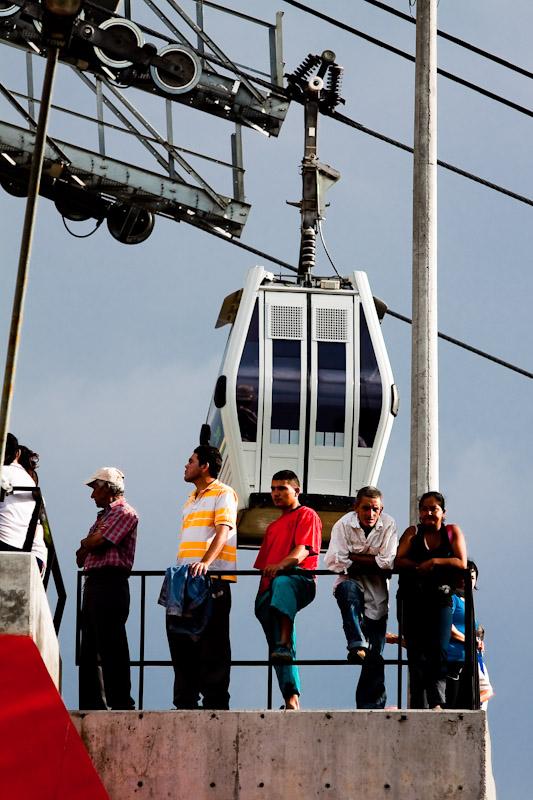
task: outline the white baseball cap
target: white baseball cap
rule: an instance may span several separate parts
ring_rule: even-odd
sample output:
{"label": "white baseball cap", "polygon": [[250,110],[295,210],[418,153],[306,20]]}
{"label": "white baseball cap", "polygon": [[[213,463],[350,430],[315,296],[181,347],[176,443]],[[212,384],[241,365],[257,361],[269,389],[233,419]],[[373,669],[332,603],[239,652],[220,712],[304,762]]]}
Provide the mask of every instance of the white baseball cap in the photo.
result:
{"label": "white baseball cap", "polygon": [[85,485],[92,486],[93,483],[97,481],[103,481],[112,484],[121,491],[124,491],[124,479],[125,477],[121,470],[115,467],[102,467],[95,472],[85,483]]}

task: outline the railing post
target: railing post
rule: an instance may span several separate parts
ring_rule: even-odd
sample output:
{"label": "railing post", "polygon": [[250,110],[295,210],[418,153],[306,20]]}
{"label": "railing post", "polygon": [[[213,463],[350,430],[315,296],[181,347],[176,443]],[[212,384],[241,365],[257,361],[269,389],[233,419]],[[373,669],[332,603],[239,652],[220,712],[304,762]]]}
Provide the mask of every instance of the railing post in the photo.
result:
{"label": "railing post", "polygon": [[81,613],[81,600],[82,594],[81,590],[83,573],[78,570],[77,577],[76,602],[76,630],[75,653],[75,665],[79,666],[80,661],[81,627],[81,623],[80,619]]}
{"label": "railing post", "polygon": [[465,597],[465,682],[468,687],[468,692],[471,710],[479,710],[480,706],[479,677],[477,665],[477,646],[475,624],[475,616],[473,598],[473,591],[470,570],[464,571]]}
{"label": "railing post", "polygon": [[402,672],[403,668],[402,646],[403,638],[403,600],[400,593],[397,597],[398,636],[397,658],[398,662],[397,669],[397,703],[398,709],[402,709],[403,680],[403,676]]}
{"label": "railing post", "polygon": [[272,709],[272,692],[273,678],[272,674],[273,670],[272,668],[272,664],[270,660],[270,654],[268,655],[269,661],[268,667],[267,682],[267,709],[270,710]]}
{"label": "railing post", "polygon": [[140,625],[140,641],[139,664],[139,695],[138,706],[139,710],[143,710],[144,677],[145,638],[145,611],[146,589],[146,577],[143,573],[141,576],[141,601],[140,614],[141,618]]}

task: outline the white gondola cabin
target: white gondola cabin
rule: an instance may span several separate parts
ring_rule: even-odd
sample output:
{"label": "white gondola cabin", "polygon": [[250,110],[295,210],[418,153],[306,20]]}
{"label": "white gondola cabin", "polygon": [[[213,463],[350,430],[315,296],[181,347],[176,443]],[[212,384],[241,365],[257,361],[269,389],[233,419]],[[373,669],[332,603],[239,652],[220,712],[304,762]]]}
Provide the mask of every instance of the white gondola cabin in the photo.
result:
{"label": "white gondola cabin", "polygon": [[240,502],[239,539],[240,544],[259,543],[267,524],[278,514],[270,502],[271,475],[281,469],[293,469],[300,478],[304,503],[316,509],[323,521],[326,540],[334,520],[351,507],[351,500],[361,486],[377,483],[398,402],[398,398],[375,304],[365,272],[354,272],[347,281],[336,279],[318,280],[312,289],[276,278],[260,266],[249,271],[244,289],[229,296],[224,302],[216,325],[232,324],[208,418],[208,426],[203,435],[222,452],[223,464],[220,478],[236,490]]}

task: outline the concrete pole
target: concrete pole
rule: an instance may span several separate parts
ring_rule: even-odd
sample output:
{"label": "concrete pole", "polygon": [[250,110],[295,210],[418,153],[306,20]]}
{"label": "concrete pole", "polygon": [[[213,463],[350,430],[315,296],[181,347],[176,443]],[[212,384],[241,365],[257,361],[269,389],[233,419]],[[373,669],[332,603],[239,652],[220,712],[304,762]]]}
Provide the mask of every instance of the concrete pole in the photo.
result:
{"label": "concrete pole", "polygon": [[420,494],[431,489],[439,489],[438,408],[437,291],[437,47],[437,0],[417,0],[415,92],[413,194],[412,349],[411,397],[410,520],[412,524],[418,520],[417,499]]}

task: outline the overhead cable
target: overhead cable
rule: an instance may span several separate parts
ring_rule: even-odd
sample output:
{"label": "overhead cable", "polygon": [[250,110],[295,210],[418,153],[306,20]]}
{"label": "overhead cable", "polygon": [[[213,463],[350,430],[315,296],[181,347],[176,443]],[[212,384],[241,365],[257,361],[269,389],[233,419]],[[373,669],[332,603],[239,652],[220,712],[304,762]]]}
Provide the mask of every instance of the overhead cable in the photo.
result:
{"label": "overhead cable", "polygon": [[[438,166],[507,196],[520,202],[533,207],[533,199],[515,192],[449,163],[438,159],[437,162]],[[413,147],[369,128],[343,114],[334,111],[326,115],[338,121],[375,138],[412,154],[414,152]]]}
{"label": "overhead cable", "polygon": [[[533,199],[469,172],[462,168],[439,159],[437,162],[438,166],[518,201],[527,205],[533,206]],[[339,112],[327,110],[323,107],[322,114],[330,117],[361,132],[409,153],[413,154],[413,147],[372,129]],[[291,97],[287,89],[275,86],[267,81],[248,75],[250,79],[256,81],[267,88],[274,90],[296,102],[302,102],[298,95]]]}
{"label": "overhead cable", "polygon": [[[302,11],[325,21],[332,25],[341,29],[366,41],[414,63],[416,60],[414,56],[377,38],[363,32],[322,12],[308,7],[296,0],[283,0],[288,4]],[[533,110],[517,103],[463,78],[438,67],[437,73],[443,77],[493,100],[529,117],[533,117]]]}
{"label": "overhead cable", "polygon": [[[533,373],[490,354],[483,351],[457,339],[441,332],[438,332],[438,337],[477,355],[531,379],[533,379]],[[412,325],[412,319],[389,309],[385,312],[395,318]]]}
{"label": "overhead cable", "polygon": [[[533,79],[533,72],[502,58],[458,37],[452,35],[437,28],[437,35],[442,38],[455,44],[499,65],[518,73],[528,78]],[[410,15],[393,8],[379,0],[363,0],[363,1],[412,24],[416,24],[416,18]]]}
{"label": "overhead cable", "polygon": [[[533,373],[490,354],[442,332],[438,332],[438,337],[444,340],[483,358],[524,376],[533,379]],[[298,273],[298,268],[286,262],[263,251],[239,241],[235,239],[230,239],[213,231],[213,234],[224,241],[255,254],[292,272]],[[406,316],[387,308],[386,313],[390,316],[412,325],[412,320]]]}

